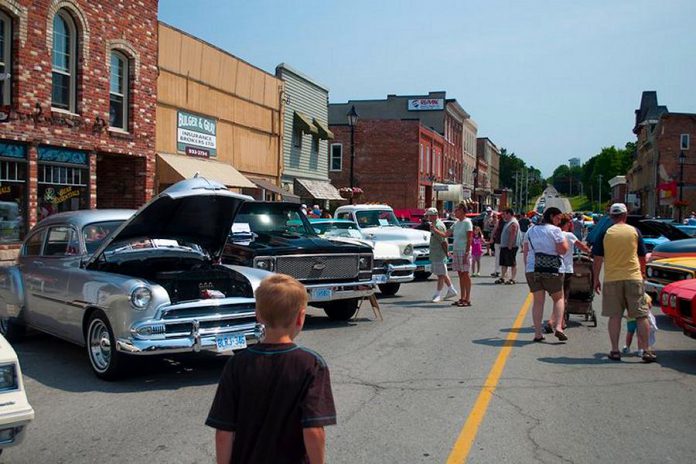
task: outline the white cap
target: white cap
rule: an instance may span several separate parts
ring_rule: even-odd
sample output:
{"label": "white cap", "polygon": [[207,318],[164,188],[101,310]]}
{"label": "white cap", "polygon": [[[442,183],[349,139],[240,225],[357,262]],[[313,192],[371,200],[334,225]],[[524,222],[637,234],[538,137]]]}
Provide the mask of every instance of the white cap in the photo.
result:
{"label": "white cap", "polygon": [[489,206],[490,207],[486,207],[486,212],[491,212],[492,210],[493,209]]}
{"label": "white cap", "polygon": [[306,210],[307,206],[306,204],[302,204],[301,207],[301,208],[305,208]]}
{"label": "white cap", "polygon": [[426,210],[424,214],[426,216],[433,215],[437,216],[438,214],[438,212],[436,208],[432,207],[427,209]]}
{"label": "white cap", "polygon": [[615,203],[611,205],[610,210],[610,215],[619,215],[627,213],[627,208],[625,204],[621,203]]}

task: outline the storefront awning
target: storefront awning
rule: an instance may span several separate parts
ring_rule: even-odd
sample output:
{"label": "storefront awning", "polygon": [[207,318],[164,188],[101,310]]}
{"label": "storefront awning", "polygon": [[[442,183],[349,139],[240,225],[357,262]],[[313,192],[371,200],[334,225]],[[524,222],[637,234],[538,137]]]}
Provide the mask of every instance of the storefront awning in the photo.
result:
{"label": "storefront awning", "polygon": [[294,115],[294,124],[298,126],[301,131],[307,134],[311,134],[317,136],[319,135],[319,131],[317,127],[313,124],[312,119],[303,113],[295,110]]}
{"label": "storefront awning", "polygon": [[434,184],[433,189],[437,195],[437,199],[441,201],[460,202],[464,200],[463,188],[463,184]]}
{"label": "storefront awning", "polygon": [[183,155],[178,155],[159,153],[158,155],[157,172],[160,184],[172,184],[184,179],[188,179],[193,177],[197,174],[201,177],[217,181],[228,187],[247,188],[257,188],[257,186],[230,165],[222,162],[206,159],[201,159]]}
{"label": "storefront awning", "polygon": [[328,126],[322,123],[315,118],[313,121],[314,124],[318,129],[319,134],[319,138],[326,140],[332,140],[334,139],[334,135],[332,131],[328,128]]}
{"label": "storefront awning", "polygon": [[319,200],[345,200],[339,193],[337,189],[328,181],[311,180],[303,179],[294,179],[294,192],[302,198],[313,198]]}
{"label": "storefront awning", "polygon": [[300,202],[300,198],[286,190],[285,190],[269,181],[264,179],[254,178],[249,178],[258,188],[272,192],[282,196],[285,201],[288,201],[298,203]]}

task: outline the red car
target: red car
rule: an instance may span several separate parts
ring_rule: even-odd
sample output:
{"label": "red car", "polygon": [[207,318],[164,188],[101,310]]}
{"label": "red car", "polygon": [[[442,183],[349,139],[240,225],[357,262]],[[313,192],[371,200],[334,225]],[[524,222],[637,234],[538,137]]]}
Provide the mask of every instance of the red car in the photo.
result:
{"label": "red car", "polygon": [[677,325],[683,329],[684,334],[692,338],[696,338],[696,279],[689,279],[674,282],[665,286],[660,294],[659,301],[662,312],[670,317]]}

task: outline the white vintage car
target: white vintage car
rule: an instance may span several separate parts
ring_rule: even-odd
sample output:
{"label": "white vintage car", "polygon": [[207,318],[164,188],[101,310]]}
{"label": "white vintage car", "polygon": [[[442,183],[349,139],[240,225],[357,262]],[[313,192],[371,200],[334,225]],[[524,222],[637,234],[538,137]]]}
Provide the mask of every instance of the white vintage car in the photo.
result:
{"label": "white vintage car", "polygon": [[384,287],[380,285],[381,293],[395,294],[399,287],[400,283],[410,281],[415,277],[427,277],[430,272],[428,264],[430,232],[403,228],[399,222],[390,206],[381,204],[358,204],[341,206],[335,211],[335,218],[354,221],[365,239],[373,241],[375,245],[374,253],[375,267],[381,262],[387,267],[391,266],[392,271]]}
{"label": "white vintage car", "polygon": [[27,426],[34,418],[34,412],[27,399],[24,389],[22,375],[17,356],[14,350],[4,337],[0,334],[0,454],[4,448],[17,445],[23,440]]}

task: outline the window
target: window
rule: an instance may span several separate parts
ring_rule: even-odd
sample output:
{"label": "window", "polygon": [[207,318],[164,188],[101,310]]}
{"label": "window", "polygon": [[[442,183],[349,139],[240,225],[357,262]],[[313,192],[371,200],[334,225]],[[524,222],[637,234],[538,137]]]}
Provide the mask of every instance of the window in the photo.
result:
{"label": "window", "polygon": [[111,51],[110,80],[110,102],[109,123],[110,127],[124,130],[128,130],[129,64],[128,60],[122,53]]}
{"label": "window", "polygon": [[77,43],[75,22],[65,10],[59,10],[56,14],[53,21],[52,77],[52,106],[72,112],[76,112],[76,65]]}
{"label": "window", "polygon": [[72,256],[80,254],[79,243],[75,230],[67,226],[57,226],[49,229],[48,236],[42,255],[45,256],[53,256],[57,257]]}
{"label": "window", "polygon": [[0,141],[0,243],[17,242],[25,238],[27,219],[27,203],[28,199],[27,188],[27,178],[26,145]]}
{"label": "window", "polygon": [[331,144],[330,171],[342,171],[342,144]]}
{"label": "window", "polygon": [[425,170],[423,168],[424,164],[424,160],[423,143],[419,144],[419,171],[422,172]]}
{"label": "window", "polygon": [[426,173],[430,173],[431,171],[431,164],[430,151],[430,147],[428,146],[426,146],[426,167],[425,171]]}
{"label": "window", "polygon": [[301,148],[302,146],[302,135],[303,135],[301,130],[299,127],[295,126],[293,129],[293,136],[292,134],[293,142],[293,146],[296,148]]}
{"label": "window", "polygon": [[690,135],[688,134],[681,134],[680,139],[680,149],[683,150],[687,150],[689,149],[690,141]]}
{"label": "window", "polygon": [[46,146],[39,146],[38,153],[38,190],[39,220],[55,213],[89,208],[89,173],[87,152]]}
{"label": "window", "polygon": [[309,164],[309,168],[312,170],[317,170],[318,166],[319,139],[317,136],[312,136],[310,155]]}
{"label": "window", "polygon": [[0,105],[9,105],[11,100],[11,74],[12,70],[11,55],[12,31],[12,23],[10,17],[0,11]]}
{"label": "window", "polygon": [[24,246],[23,253],[22,251],[23,256],[37,256],[41,253],[41,249],[43,244],[46,230],[42,229],[32,234],[26,242]]}

